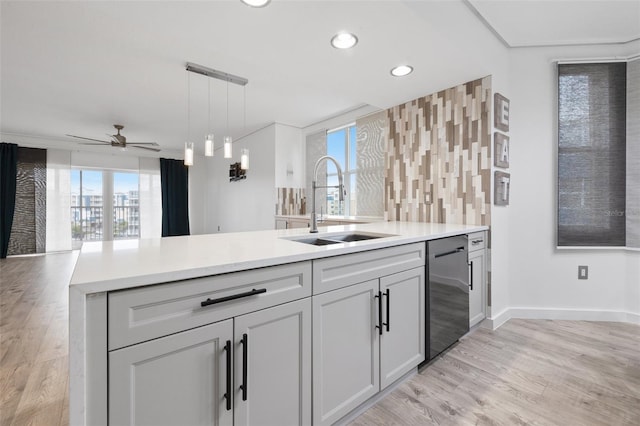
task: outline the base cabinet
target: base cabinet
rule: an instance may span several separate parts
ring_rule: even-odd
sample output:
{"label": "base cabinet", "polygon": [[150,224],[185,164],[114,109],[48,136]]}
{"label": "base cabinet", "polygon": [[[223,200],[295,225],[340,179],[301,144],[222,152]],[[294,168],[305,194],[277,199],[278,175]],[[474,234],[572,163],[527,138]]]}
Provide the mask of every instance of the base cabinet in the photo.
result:
{"label": "base cabinet", "polygon": [[486,235],[483,231],[479,233],[473,234],[469,237],[469,250],[468,261],[470,268],[469,301],[469,317],[470,327],[474,326],[486,318],[486,310],[488,298],[487,295],[487,264],[485,243]]}
{"label": "base cabinet", "polygon": [[313,354],[314,358],[313,379],[313,399],[314,425],[328,425],[335,422],[418,365],[425,357],[425,275],[424,266],[414,269],[313,296]]}
{"label": "base cabinet", "polygon": [[311,418],[311,298],[306,298],[172,335],[109,352],[109,425],[265,425],[310,425]]}
{"label": "base cabinet", "polygon": [[226,342],[233,342],[233,320],[228,320],[114,351],[109,354],[109,425],[233,425],[232,411],[226,409],[226,371],[233,366],[228,364],[225,349]]}

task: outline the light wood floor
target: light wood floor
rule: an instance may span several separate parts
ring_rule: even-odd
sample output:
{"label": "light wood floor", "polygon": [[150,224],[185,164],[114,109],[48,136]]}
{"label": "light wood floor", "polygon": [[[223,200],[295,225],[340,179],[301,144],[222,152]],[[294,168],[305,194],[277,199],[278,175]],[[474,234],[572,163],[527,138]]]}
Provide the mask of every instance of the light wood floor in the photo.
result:
{"label": "light wood floor", "polygon": [[41,256],[12,258],[0,260],[0,425],[43,425],[52,426],[68,424],[68,286],[77,253],[63,253]]}
{"label": "light wood floor", "polygon": [[478,328],[464,338],[456,345],[351,423],[353,426],[368,425],[551,425],[574,426],[599,425],[640,425],[640,325],[604,322],[529,320],[512,319],[495,331]]}
{"label": "light wood floor", "polygon": [[[352,425],[558,425],[567,426],[590,425],[640,425],[640,326],[621,323],[527,320],[511,320],[496,331],[477,329],[446,353],[355,420]],[[0,260],[0,425],[68,425],[68,284],[76,256],[75,252]]]}

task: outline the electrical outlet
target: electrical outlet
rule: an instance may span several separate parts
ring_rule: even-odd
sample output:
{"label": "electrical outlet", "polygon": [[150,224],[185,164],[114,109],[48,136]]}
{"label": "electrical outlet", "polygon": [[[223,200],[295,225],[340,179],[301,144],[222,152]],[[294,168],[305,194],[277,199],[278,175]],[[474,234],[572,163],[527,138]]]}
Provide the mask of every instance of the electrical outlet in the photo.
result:
{"label": "electrical outlet", "polygon": [[582,266],[578,266],[578,279],[583,280],[587,280],[588,278],[588,266],[584,265],[580,265]]}

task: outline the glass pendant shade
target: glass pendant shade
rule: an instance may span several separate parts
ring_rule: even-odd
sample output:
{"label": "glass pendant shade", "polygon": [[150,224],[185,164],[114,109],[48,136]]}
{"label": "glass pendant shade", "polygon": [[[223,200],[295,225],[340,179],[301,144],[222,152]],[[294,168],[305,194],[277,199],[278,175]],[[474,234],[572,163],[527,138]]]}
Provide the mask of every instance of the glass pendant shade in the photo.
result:
{"label": "glass pendant shade", "polygon": [[232,158],[232,139],[230,136],[226,136],[225,138],[224,136],[224,158]]}
{"label": "glass pendant shade", "polygon": [[242,149],[241,152],[241,169],[245,170],[249,169],[249,150],[247,149]]}
{"label": "glass pendant shade", "polygon": [[214,155],[214,136],[213,134],[209,134],[206,139],[205,142],[205,156],[208,157],[213,157]]}
{"label": "glass pendant shade", "polygon": [[184,165],[188,166],[192,166],[193,165],[194,155],[194,143],[192,142],[185,142],[184,161]]}

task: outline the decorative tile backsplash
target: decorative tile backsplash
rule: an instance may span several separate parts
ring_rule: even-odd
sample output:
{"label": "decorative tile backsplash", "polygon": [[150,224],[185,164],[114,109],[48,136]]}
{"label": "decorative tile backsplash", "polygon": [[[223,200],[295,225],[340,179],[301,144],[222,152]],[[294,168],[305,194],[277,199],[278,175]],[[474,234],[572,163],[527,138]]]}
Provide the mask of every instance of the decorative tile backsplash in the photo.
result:
{"label": "decorative tile backsplash", "polygon": [[387,110],[388,122],[388,139],[385,163],[384,194],[384,214],[386,220],[490,225],[491,191],[491,124],[490,120],[491,102],[491,77],[488,76],[402,104]]}
{"label": "decorative tile backsplash", "polygon": [[384,193],[385,154],[387,150],[388,121],[386,111],[380,112],[366,116],[356,120],[356,155],[357,163],[356,186],[357,190],[356,213],[359,216],[382,217],[384,213],[383,207]]}
{"label": "decorative tile backsplash", "polygon": [[305,188],[280,188],[276,188],[277,194],[276,215],[302,215],[306,214],[306,207]]}

